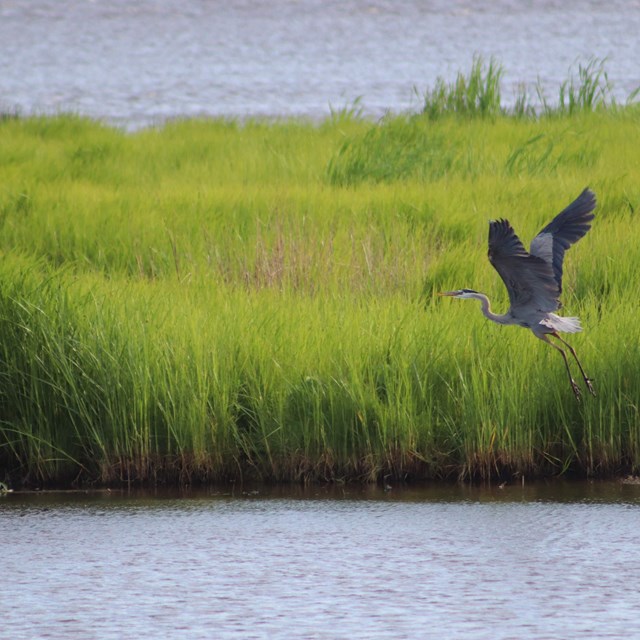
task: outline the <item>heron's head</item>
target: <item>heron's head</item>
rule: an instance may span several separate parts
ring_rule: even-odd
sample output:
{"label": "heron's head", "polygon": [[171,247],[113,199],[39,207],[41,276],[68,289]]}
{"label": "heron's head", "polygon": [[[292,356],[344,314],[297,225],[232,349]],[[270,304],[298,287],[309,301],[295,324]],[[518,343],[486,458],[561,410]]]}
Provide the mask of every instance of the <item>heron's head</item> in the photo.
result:
{"label": "heron's head", "polygon": [[478,293],[477,291],[469,289],[462,289],[448,292],[442,292],[437,295],[444,296],[453,297],[461,299],[469,299],[474,298]]}

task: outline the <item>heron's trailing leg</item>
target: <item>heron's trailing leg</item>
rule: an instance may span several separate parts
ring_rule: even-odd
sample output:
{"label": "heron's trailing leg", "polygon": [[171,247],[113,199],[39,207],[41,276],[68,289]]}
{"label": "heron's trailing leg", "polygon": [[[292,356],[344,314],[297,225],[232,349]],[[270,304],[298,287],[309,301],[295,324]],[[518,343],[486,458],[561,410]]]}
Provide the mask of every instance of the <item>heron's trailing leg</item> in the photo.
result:
{"label": "heron's trailing leg", "polygon": [[[559,351],[563,358],[569,378],[572,389],[577,400],[580,401],[581,397],[581,393],[578,386],[572,377],[571,372],[567,358],[564,350],[560,347],[549,340],[546,336],[547,335],[537,336],[554,348]],[[557,334],[549,334],[552,335],[556,335],[558,338]]]}
{"label": "heron's trailing leg", "polygon": [[549,335],[552,335],[563,343],[570,351],[576,361],[581,373],[587,388],[592,395],[596,396],[592,383],[593,381],[586,374],[581,364],[573,347],[568,343],[556,332]]}

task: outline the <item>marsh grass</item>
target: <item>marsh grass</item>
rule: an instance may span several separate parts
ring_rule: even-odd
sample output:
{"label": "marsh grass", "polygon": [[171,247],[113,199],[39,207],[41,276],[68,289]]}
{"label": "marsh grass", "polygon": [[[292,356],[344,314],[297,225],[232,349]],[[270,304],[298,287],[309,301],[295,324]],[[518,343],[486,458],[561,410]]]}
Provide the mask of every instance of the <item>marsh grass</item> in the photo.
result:
{"label": "marsh grass", "polygon": [[[605,66],[606,60],[591,57],[586,64],[578,63],[577,79],[572,72],[570,77],[561,84],[557,104],[550,104],[547,100],[543,91],[538,83],[537,93],[544,114],[548,115],[563,114],[571,115],[581,111],[591,111],[613,107],[616,103],[612,95],[612,84],[609,80]],[[633,100],[633,94],[629,98]]]}
{"label": "marsh grass", "polygon": [[[602,475],[640,470],[640,390],[637,307],[639,175],[637,107],[612,109],[585,109],[542,118],[397,116],[372,125],[348,109],[324,123],[185,121],[128,135],[76,117],[13,119],[0,122],[5,153],[0,158],[0,463],[4,482],[186,483],[255,478],[276,481],[374,481],[390,473],[394,478],[502,478],[567,473]],[[520,328],[492,326],[474,304],[434,297],[437,291],[469,286],[486,292],[499,310],[508,306],[503,285],[486,259],[487,221],[508,216],[525,243],[588,184],[598,194],[594,230],[566,255],[564,313],[581,317],[586,331],[570,338],[596,385],[598,396],[575,403],[559,355]]]}
{"label": "marsh grass", "polygon": [[[422,96],[423,103],[422,114],[433,120],[451,116],[470,118],[492,118],[500,114],[523,118],[549,117],[571,115],[603,109],[611,109],[617,106],[613,93],[613,85],[606,70],[606,59],[591,57],[585,63],[577,61],[577,70],[572,66],[568,71],[568,78],[559,85],[557,100],[548,98],[539,79],[533,88],[534,98],[525,84],[519,85],[512,109],[503,106],[501,83],[504,73],[503,65],[492,57],[487,63],[482,56],[475,55],[469,73],[459,71],[454,82],[448,82],[440,76],[432,89],[428,89]],[[637,98],[640,91],[639,87],[627,97],[627,104],[632,104]]]}
{"label": "marsh grass", "polygon": [[498,115],[502,110],[502,103],[500,82],[504,72],[502,65],[492,58],[486,64],[482,56],[475,56],[469,74],[459,72],[454,82],[449,83],[441,77],[437,79],[434,88],[427,90],[424,95],[424,102],[422,112],[431,120],[454,114],[459,116],[470,117],[489,117]]}

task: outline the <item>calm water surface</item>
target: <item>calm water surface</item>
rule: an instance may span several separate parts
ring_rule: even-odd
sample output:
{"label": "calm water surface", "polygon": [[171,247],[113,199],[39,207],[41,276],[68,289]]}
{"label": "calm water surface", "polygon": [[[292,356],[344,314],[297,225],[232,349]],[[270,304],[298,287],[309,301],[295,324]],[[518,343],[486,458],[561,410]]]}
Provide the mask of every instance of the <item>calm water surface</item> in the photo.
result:
{"label": "calm water surface", "polygon": [[0,610],[2,638],[234,638],[627,638],[640,636],[640,487],[610,483],[485,489],[343,490],[270,491],[169,495],[74,494],[8,495],[0,499],[1,576]]}
{"label": "calm water surface", "polygon": [[365,113],[375,115],[418,107],[414,87],[421,95],[440,75],[451,81],[458,71],[468,72],[474,53],[496,58],[505,66],[504,103],[512,102],[519,82],[531,86],[539,79],[553,103],[557,100],[559,86],[578,65],[593,56],[607,59],[606,67],[617,98],[623,100],[640,84],[640,0],[386,0],[103,0],[0,0],[0,108],[36,113],[70,110],[133,128],[178,116],[271,116],[286,115],[323,117],[361,97]]}

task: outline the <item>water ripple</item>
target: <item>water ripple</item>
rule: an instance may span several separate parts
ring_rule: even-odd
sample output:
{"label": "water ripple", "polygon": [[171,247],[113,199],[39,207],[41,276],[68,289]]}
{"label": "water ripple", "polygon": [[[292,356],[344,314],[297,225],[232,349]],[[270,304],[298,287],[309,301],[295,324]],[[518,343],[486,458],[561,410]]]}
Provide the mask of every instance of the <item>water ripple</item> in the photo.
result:
{"label": "water ripple", "polygon": [[638,503],[456,502],[365,500],[219,499],[202,500],[118,501],[50,505],[0,503],[0,537],[3,541],[2,569],[8,589],[3,589],[1,638],[135,638],[153,632],[154,637],[216,638],[413,638],[417,637],[532,638],[550,637],[579,638],[627,637],[640,609],[638,552]]}
{"label": "water ripple", "polygon": [[423,93],[441,75],[451,81],[457,72],[469,70],[473,55],[494,56],[505,66],[504,101],[512,104],[518,83],[533,85],[540,80],[549,100],[557,99],[559,87],[577,61],[587,62],[592,56],[607,60],[606,68],[617,98],[623,101],[640,83],[637,61],[640,57],[640,2],[636,0],[585,1],[581,0],[541,0],[537,2],[444,0],[395,2],[388,0],[317,0],[293,1],[157,0],[90,2],[83,0],[0,0],[0,109],[16,108],[27,114],[68,110],[132,127],[151,124],[168,118],[203,115],[244,117],[292,115],[316,118],[329,116],[330,106],[340,108],[360,98],[368,115],[418,108],[414,88]]}

